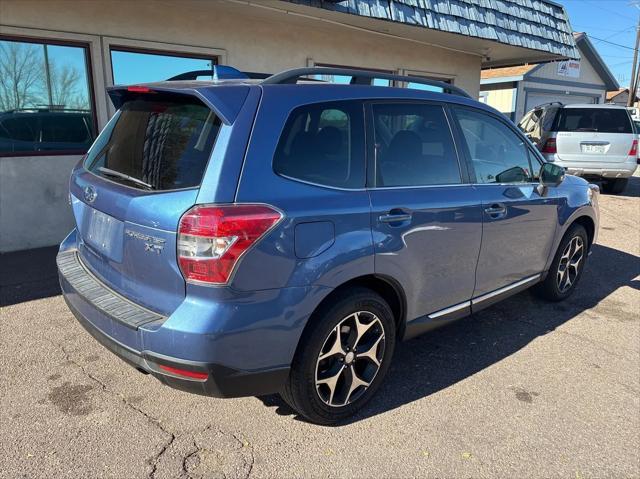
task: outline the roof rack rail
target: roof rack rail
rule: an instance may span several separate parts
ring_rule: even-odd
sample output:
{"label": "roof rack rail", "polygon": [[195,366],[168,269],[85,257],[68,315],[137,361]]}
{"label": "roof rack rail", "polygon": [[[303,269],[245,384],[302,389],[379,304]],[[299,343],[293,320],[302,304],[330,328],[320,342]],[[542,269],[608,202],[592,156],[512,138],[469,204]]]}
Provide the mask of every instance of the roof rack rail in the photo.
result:
{"label": "roof rack rail", "polygon": [[269,77],[262,82],[262,84],[291,84],[295,83],[302,77],[312,75],[334,75],[351,76],[351,84],[366,85],[371,85],[374,79],[384,79],[401,82],[406,82],[417,83],[442,88],[444,92],[469,98],[472,98],[467,92],[460,88],[442,81],[432,80],[417,76],[406,76],[374,71],[327,67],[309,67],[287,70]]}
{"label": "roof rack rail", "polygon": [[562,102],[558,101],[551,101],[553,102],[548,102],[535,106],[534,109],[537,109],[545,106],[552,105],[557,105],[564,106],[564,104]]}

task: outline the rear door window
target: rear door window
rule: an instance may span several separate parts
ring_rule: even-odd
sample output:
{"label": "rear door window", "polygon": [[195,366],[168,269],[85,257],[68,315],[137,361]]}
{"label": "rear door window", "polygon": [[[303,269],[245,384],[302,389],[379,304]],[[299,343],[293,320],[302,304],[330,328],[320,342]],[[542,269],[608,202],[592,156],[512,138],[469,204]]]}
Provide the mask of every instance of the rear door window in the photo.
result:
{"label": "rear door window", "polygon": [[384,187],[425,186],[432,185],[455,184],[461,183],[461,178],[458,161],[451,134],[442,105],[419,103],[372,104],[374,131],[376,170],[376,186]]}
{"label": "rear door window", "polygon": [[329,102],[302,106],[296,109],[290,114],[280,138],[273,161],[273,168],[276,173],[290,178],[326,186],[351,189],[362,188],[365,182],[364,125],[363,116],[363,108],[361,102]]}
{"label": "rear door window", "polygon": [[141,98],[126,102],[102,132],[89,152],[84,166],[97,175],[137,188],[157,190],[168,190],[194,187],[199,185],[210,156],[221,122],[214,112],[198,100],[187,96],[154,94],[151,99]]}
{"label": "rear door window", "polygon": [[626,110],[617,108],[563,108],[558,116],[554,130],[561,132],[589,132],[612,133],[632,133],[633,131],[630,118]]}

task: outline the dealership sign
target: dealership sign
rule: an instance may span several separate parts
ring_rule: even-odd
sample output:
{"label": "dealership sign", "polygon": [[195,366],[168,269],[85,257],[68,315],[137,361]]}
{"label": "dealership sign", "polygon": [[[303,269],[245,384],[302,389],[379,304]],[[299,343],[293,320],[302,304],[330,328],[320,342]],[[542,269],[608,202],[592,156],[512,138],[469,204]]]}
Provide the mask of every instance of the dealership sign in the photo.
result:
{"label": "dealership sign", "polygon": [[579,78],[580,74],[580,62],[575,60],[567,60],[565,61],[558,62],[558,66],[557,73],[559,76],[563,76],[575,78]]}

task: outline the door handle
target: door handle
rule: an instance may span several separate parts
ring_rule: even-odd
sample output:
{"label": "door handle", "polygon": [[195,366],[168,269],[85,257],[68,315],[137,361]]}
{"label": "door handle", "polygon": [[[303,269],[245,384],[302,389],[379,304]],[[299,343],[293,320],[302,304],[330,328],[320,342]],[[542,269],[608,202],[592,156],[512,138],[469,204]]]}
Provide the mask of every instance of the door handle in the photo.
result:
{"label": "door handle", "polygon": [[484,210],[491,218],[496,219],[505,216],[507,210],[505,206],[500,204],[492,204],[492,205],[488,207]]}
{"label": "door handle", "polygon": [[390,213],[379,216],[378,221],[385,223],[396,223],[410,221],[413,215],[409,213],[398,213],[390,212]]}

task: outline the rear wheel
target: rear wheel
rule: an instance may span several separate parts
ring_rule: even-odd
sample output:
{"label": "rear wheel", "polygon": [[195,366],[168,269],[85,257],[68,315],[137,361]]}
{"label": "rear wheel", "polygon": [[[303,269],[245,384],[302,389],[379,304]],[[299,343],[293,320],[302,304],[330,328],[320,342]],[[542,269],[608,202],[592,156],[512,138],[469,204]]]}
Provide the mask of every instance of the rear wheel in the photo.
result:
{"label": "rear wheel", "polygon": [[292,408],[312,422],[328,425],[336,423],[356,413],[374,394],[387,372],[395,346],[395,325],[391,310],[382,297],[364,287],[351,290],[315,315],[301,342],[292,365],[290,376],[281,394],[283,398]]}
{"label": "rear wheel", "polygon": [[557,251],[547,276],[543,282],[539,284],[536,290],[540,296],[551,301],[559,301],[563,300],[572,294],[580,279],[582,274],[587,256],[589,242],[587,233],[584,227],[578,224],[573,224],[563,238]]}
{"label": "rear wheel", "polygon": [[619,194],[623,192],[626,187],[628,182],[628,178],[619,178],[615,179],[603,179],[602,186],[603,192],[610,194]]}

